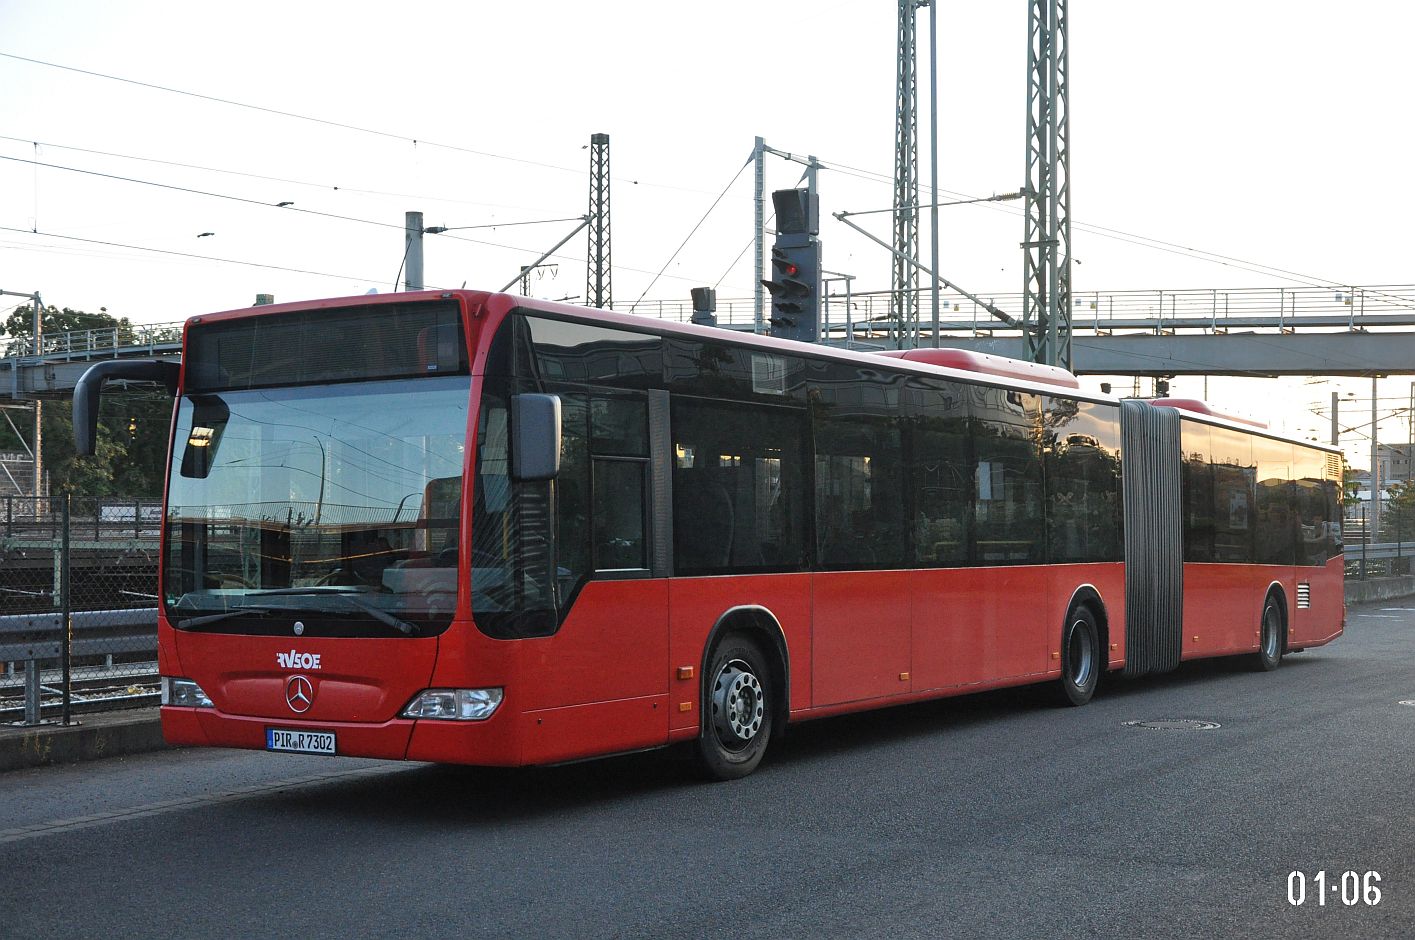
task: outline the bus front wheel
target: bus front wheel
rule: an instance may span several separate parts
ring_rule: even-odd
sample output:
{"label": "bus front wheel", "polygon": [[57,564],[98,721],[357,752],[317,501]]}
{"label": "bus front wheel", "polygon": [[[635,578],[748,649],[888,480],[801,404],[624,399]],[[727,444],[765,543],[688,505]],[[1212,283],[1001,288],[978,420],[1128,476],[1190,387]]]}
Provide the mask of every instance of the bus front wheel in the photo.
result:
{"label": "bus front wheel", "polygon": [[756,643],[741,635],[728,635],[717,644],[710,660],[703,692],[702,723],[698,744],[699,761],[709,777],[718,780],[736,779],[750,774],[761,761],[771,737],[773,708],[771,680],[767,660]]}
{"label": "bus front wheel", "polygon": [[1061,651],[1060,703],[1066,705],[1081,706],[1090,701],[1097,687],[1103,662],[1099,647],[1099,632],[1095,617],[1089,607],[1082,605],[1073,609],[1066,621],[1062,636]]}

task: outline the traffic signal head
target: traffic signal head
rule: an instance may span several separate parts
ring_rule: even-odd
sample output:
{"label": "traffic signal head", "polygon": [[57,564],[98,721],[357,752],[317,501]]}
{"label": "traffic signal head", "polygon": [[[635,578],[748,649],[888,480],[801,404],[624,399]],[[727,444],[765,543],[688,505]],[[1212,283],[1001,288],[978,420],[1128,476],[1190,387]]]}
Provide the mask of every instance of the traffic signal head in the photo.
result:
{"label": "traffic signal head", "polygon": [[773,297],[770,319],[771,335],[813,343],[819,338],[819,286],[821,270],[821,246],[819,240],[806,236],[780,236],[771,251],[772,279],[762,281]]}
{"label": "traffic signal head", "polygon": [[779,234],[786,235],[817,235],[819,231],[819,197],[803,189],[776,190],[772,194],[773,206],[776,213],[776,227]]}
{"label": "traffic signal head", "polygon": [[714,288],[706,287],[697,287],[690,290],[693,306],[692,322],[699,325],[716,326],[717,322],[715,314],[716,306],[716,292]]}

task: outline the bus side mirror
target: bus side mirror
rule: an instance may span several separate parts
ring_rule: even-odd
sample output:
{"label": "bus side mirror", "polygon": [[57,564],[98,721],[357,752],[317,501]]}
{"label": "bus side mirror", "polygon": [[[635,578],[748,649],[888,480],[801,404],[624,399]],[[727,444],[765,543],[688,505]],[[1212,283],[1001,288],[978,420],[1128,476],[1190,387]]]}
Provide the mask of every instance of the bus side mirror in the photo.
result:
{"label": "bus side mirror", "polygon": [[525,393],[512,396],[513,447],[512,452],[512,477],[519,481],[550,480],[559,475],[561,454],[561,400],[556,394]]}
{"label": "bus side mirror", "polygon": [[86,370],[77,383],[74,392],[72,419],[76,456],[92,456],[95,452],[100,393],[106,380],[119,380],[155,382],[165,386],[169,394],[176,395],[180,367],[178,363],[160,360],[115,360],[97,363]]}
{"label": "bus side mirror", "polygon": [[182,478],[205,479],[210,475],[224,430],[230,418],[230,408],[218,395],[196,395],[191,397],[192,405],[192,424],[182,452],[180,471]]}

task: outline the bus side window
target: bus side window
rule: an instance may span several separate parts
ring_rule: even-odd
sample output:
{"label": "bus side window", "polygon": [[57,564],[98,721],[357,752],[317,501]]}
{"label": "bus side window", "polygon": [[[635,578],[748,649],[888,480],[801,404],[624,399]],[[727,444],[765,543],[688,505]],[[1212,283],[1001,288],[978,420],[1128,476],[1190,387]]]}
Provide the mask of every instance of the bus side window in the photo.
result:
{"label": "bus side window", "polygon": [[1214,562],[1250,564],[1255,560],[1253,524],[1257,473],[1252,442],[1246,434],[1226,428],[1212,427],[1211,432],[1211,447],[1210,458],[1213,471],[1213,496]]}
{"label": "bus side window", "polygon": [[1046,400],[1045,423],[1046,486],[1049,542],[1048,559],[1052,562],[1104,562],[1121,560],[1122,550],[1119,529],[1120,476],[1119,449],[1120,432],[1118,410],[1114,406],[1057,397]]}
{"label": "bus side window", "polygon": [[805,528],[803,418],[801,409],[764,406],[674,396],[672,404],[673,468],[674,562],[676,574],[717,574],[741,571],[794,570],[803,566]]}
{"label": "bus side window", "polygon": [[1327,498],[1323,479],[1326,468],[1326,454],[1300,445],[1293,448],[1294,505],[1298,529],[1297,538],[1298,564],[1309,566],[1325,566],[1331,554],[1331,541],[1327,523],[1328,517]]}
{"label": "bus side window", "polygon": [[593,561],[596,571],[645,571],[649,566],[648,511],[648,432],[647,399],[641,395],[595,396],[590,399],[591,451],[591,484],[593,496]]}
{"label": "bus side window", "polygon": [[974,470],[967,387],[957,382],[935,379],[912,378],[905,388],[905,411],[912,425],[907,448],[909,477],[904,490],[912,497],[915,563],[924,566],[967,566],[972,546]]}
{"label": "bus side window", "polygon": [[1257,471],[1256,507],[1258,519],[1255,561],[1260,564],[1290,565],[1296,562],[1298,527],[1294,510],[1295,487],[1292,481],[1293,446],[1289,443],[1256,436],[1252,442]]}
{"label": "bus side window", "polygon": [[1040,562],[1043,558],[1043,521],[1041,501],[1040,406],[1039,396],[992,388],[982,388],[975,406],[975,443],[977,456],[975,501],[977,561],[986,564],[1016,564]]}
{"label": "bus side window", "polygon": [[1181,425],[1181,447],[1183,464],[1181,468],[1181,491],[1184,525],[1184,561],[1206,563],[1216,561],[1215,544],[1215,472],[1211,461],[1212,435],[1210,427],[1194,421],[1184,420]]}
{"label": "bus side window", "polygon": [[809,391],[815,451],[815,509],[818,563],[825,568],[890,568],[904,565],[909,543],[903,477],[903,422],[899,398],[901,379],[868,369],[813,363]]}

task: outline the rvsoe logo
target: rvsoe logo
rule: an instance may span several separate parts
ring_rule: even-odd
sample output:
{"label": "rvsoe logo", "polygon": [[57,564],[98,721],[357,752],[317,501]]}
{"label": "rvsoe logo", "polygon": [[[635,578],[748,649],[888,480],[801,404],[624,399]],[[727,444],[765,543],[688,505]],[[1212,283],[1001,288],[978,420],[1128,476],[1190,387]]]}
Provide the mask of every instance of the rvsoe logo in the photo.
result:
{"label": "rvsoe logo", "polygon": [[302,653],[292,649],[289,653],[283,652],[277,653],[277,663],[280,668],[294,669],[317,670],[321,668],[320,662],[321,654]]}

